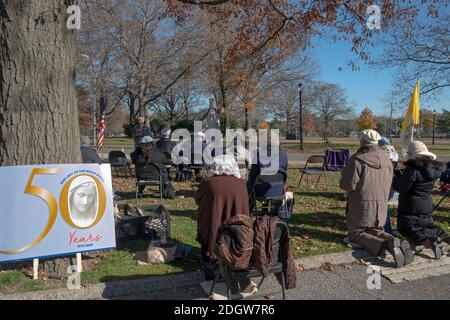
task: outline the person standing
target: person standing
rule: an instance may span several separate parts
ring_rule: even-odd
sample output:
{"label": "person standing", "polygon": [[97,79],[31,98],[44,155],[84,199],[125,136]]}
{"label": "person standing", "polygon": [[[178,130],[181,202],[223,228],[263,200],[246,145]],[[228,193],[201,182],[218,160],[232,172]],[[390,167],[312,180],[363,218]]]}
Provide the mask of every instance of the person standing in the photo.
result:
{"label": "person standing", "polygon": [[342,172],[340,187],[348,193],[346,219],[349,240],[358,244],[368,251],[372,256],[383,256],[387,250],[394,258],[396,267],[401,267],[412,262],[414,256],[407,240],[403,241],[383,231],[386,217],[388,198],[393,176],[393,167],[388,155],[377,145],[381,137],[375,130],[365,130],[361,132],[360,149],[352,156]]}
{"label": "person standing", "polygon": [[414,141],[408,147],[407,155],[408,159],[405,164],[405,169],[400,169],[395,172],[394,185],[394,190],[399,192],[398,222],[397,223],[398,231],[410,241],[414,245],[422,245],[433,250],[436,260],[442,256],[442,251],[439,245],[440,240],[450,243],[449,235],[442,229],[435,225],[432,216],[434,206],[432,200],[432,191],[436,181],[440,176],[443,165],[435,161],[436,155],[428,151],[428,149],[425,144],[419,141]]}
{"label": "person standing", "polygon": [[136,123],[133,130],[133,139],[134,137],[135,148],[136,148],[140,145],[141,139],[145,136],[151,136],[151,130],[149,126],[145,123],[146,121],[146,117],[144,116],[138,116],[136,119]]}

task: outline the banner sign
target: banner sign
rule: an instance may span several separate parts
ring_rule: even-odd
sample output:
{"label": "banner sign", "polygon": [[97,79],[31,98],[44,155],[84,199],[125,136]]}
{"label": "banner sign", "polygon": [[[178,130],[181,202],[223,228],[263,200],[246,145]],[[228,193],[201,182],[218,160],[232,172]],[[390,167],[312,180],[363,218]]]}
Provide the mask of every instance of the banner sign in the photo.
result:
{"label": "banner sign", "polygon": [[71,254],[88,251],[111,249],[116,247],[111,172],[109,164],[102,165],[92,164],[80,164],[78,165],[42,165],[7,167],[0,167],[0,262],[26,260],[51,256]]}

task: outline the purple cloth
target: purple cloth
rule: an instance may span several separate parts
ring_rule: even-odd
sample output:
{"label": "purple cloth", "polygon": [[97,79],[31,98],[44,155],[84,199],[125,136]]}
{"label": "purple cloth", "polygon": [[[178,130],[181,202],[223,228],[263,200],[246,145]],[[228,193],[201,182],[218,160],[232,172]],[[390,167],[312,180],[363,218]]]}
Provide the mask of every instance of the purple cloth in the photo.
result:
{"label": "purple cloth", "polygon": [[326,152],[326,169],[329,171],[340,171],[344,168],[348,161],[350,157],[350,151],[347,149],[328,149]]}

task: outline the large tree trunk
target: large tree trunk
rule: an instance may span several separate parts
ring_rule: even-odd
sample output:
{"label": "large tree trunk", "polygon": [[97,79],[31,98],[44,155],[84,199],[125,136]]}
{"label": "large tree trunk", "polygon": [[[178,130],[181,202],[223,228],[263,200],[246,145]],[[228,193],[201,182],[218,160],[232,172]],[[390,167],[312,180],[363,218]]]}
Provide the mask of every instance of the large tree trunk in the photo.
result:
{"label": "large tree trunk", "polygon": [[66,27],[67,13],[67,2],[62,0],[36,0],[30,1],[0,0],[0,162],[0,166],[34,164],[73,163],[81,162],[78,115],[75,82],[75,49],[73,32]]}

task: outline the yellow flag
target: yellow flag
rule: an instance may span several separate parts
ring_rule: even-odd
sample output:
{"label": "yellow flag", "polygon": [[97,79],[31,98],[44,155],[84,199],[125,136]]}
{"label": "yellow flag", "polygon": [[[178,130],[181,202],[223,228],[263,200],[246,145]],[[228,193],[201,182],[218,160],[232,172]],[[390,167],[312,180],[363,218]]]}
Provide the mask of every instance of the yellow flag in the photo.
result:
{"label": "yellow flag", "polygon": [[420,111],[419,82],[417,79],[415,87],[410,100],[408,109],[404,118],[400,134],[400,139],[403,141],[402,156],[406,157],[407,150],[408,146],[414,139],[414,127],[419,126]]}

